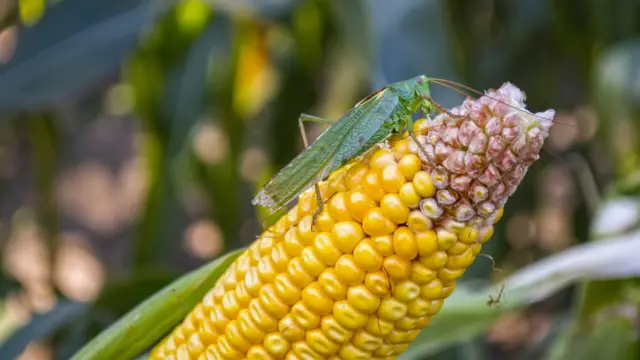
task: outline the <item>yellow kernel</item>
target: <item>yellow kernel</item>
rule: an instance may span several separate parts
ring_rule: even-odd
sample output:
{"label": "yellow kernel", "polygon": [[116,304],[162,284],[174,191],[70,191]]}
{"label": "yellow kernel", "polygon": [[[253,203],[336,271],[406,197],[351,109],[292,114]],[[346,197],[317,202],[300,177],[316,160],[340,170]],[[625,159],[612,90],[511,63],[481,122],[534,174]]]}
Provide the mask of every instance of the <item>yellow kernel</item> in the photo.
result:
{"label": "yellow kernel", "polygon": [[502,217],[504,213],[504,209],[503,207],[499,209],[498,208],[497,213],[494,222],[494,224],[498,222],[499,222]]}
{"label": "yellow kernel", "polygon": [[431,321],[431,317],[429,316],[422,316],[418,318],[418,322],[417,325],[419,329],[425,328]]}
{"label": "yellow kernel", "polygon": [[341,281],[348,285],[356,285],[360,283],[364,280],[365,276],[365,272],[359,267],[355,261],[354,257],[350,254],[346,254],[341,257],[338,261],[335,266],[335,270],[336,274]]}
{"label": "yellow kernel", "polygon": [[294,225],[299,221],[300,217],[298,206],[295,206],[287,213],[286,218],[288,224],[285,228],[285,229],[291,226],[292,225]]}
{"label": "yellow kernel", "polygon": [[383,266],[391,278],[397,281],[403,280],[409,278],[411,274],[412,265],[410,260],[401,257],[397,255],[391,255],[393,256],[386,257],[383,262]]}
{"label": "yellow kernel", "polygon": [[189,353],[188,346],[185,344],[183,344],[179,346],[176,352],[176,360],[190,360],[191,357]]}
{"label": "yellow kernel", "polygon": [[361,222],[367,212],[371,209],[377,206],[375,201],[367,194],[364,191],[350,191],[352,192],[347,193],[347,207],[350,214],[353,219],[359,222]]}
{"label": "yellow kernel", "polygon": [[483,244],[484,243],[485,243],[493,236],[494,230],[493,226],[483,227],[479,232],[479,243]]}
{"label": "yellow kernel", "polygon": [[328,212],[335,221],[347,221],[352,220],[347,207],[346,196],[346,192],[339,192],[334,195],[329,201],[327,205]]}
{"label": "yellow kernel", "polygon": [[267,332],[276,330],[278,325],[277,320],[272,314],[270,314],[262,304],[259,299],[252,299],[249,304],[248,307],[251,318],[261,330]]}
{"label": "yellow kernel", "polygon": [[341,346],[331,340],[325,335],[321,329],[315,329],[306,333],[306,341],[309,346],[320,355],[327,356],[337,353]]}
{"label": "yellow kernel", "polygon": [[345,298],[347,294],[348,289],[346,284],[340,280],[336,273],[335,269],[331,268],[327,268],[318,278],[318,283],[322,286],[325,292],[335,300],[340,300]]}
{"label": "yellow kernel", "polygon": [[432,220],[425,215],[419,210],[417,209],[410,212],[408,216],[407,223],[408,227],[415,232],[421,232],[430,230],[433,226]]}
{"label": "yellow kernel", "polygon": [[333,312],[333,316],[337,322],[346,328],[352,330],[358,329],[366,324],[368,317],[367,315],[360,312],[353,307],[349,302],[345,300],[341,300],[334,303]]}
{"label": "yellow kernel", "polygon": [[453,246],[457,241],[457,236],[451,232],[448,231],[444,229],[438,229],[437,234],[439,248],[442,250],[446,250]]}
{"label": "yellow kernel", "polygon": [[312,225],[313,223],[313,215],[307,215],[301,219],[297,227],[298,231],[299,240],[301,244],[306,245],[310,244],[314,237],[316,233],[313,229]]}
{"label": "yellow kernel", "polygon": [[390,360],[395,359],[395,356],[392,356],[395,354],[395,350],[393,346],[387,341],[384,342],[373,354],[377,360],[381,358],[386,360]]}
{"label": "yellow kernel", "polygon": [[351,342],[353,345],[362,350],[370,352],[377,350],[382,343],[382,338],[374,335],[370,333],[363,329],[360,329],[355,333]]}
{"label": "yellow kernel", "polygon": [[335,192],[342,191],[347,191],[347,189],[345,181],[347,173],[349,166],[345,166],[330,174],[327,179],[327,183],[329,184],[329,188]]}
{"label": "yellow kernel", "polygon": [[432,280],[436,277],[436,272],[417,261],[412,262],[411,280],[416,283],[420,285],[425,284]]}
{"label": "yellow kernel", "polygon": [[290,313],[284,317],[291,316],[294,321],[302,328],[307,329],[311,329],[315,328],[319,325],[320,321],[320,316],[307,307],[304,302],[300,301],[293,306]]}
{"label": "yellow kernel", "polygon": [[468,249],[461,254],[457,255],[449,255],[447,260],[446,267],[450,269],[466,269],[472,264],[475,259],[472,249]]}
{"label": "yellow kernel", "polygon": [[463,253],[468,249],[469,249],[469,245],[461,241],[458,241],[452,245],[448,250],[447,248],[447,253],[450,255],[459,255]]}
{"label": "yellow kernel", "polygon": [[223,335],[218,339],[218,343],[220,355],[224,357],[226,359],[238,359],[243,357],[243,354],[242,354],[235,349],[233,347],[229,342],[227,338]]}
{"label": "yellow kernel", "polygon": [[396,164],[391,164],[384,168],[381,173],[382,185],[383,189],[388,193],[398,193],[401,187],[406,181],[404,176]]}
{"label": "yellow kernel", "polygon": [[357,244],[364,238],[364,233],[362,228],[360,224],[354,221],[343,221],[335,224],[335,225],[332,231],[334,236],[334,244],[338,249],[344,253],[352,253]]}
{"label": "yellow kernel", "polygon": [[375,271],[377,272],[368,273],[365,278],[365,285],[369,289],[375,294],[379,296],[383,296],[389,294],[390,290],[390,283],[389,279],[387,275],[381,271]]}
{"label": "yellow kernel", "polygon": [[292,350],[299,356],[303,359],[320,360],[324,360],[324,357],[315,351],[305,342],[300,341],[292,344]]}
{"label": "yellow kernel", "polygon": [[418,324],[419,322],[419,318],[412,317],[408,316],[405,317],[395,322],[395,328],[401,330],[411,330],[418,329],[420,328]]}
{"label": "yellow kernel", "polygon": [[265,334],[257,325],[253,320],[248,309],[244,309],[240,311],[237,319],[240,332],[246,339],[255,344],[261,343],[263,341]]}
{"label": "yellow kernel", "polygon": [[297,205],[299,213],[306,215],[311,214],[317,209],[317,201],[315,191],[315,187],[314,187],[302,193],[299,197],[298,203]]}
{"label": "yellow kernel", "polygon": [[395,193],[389,193],[382,198],[380,203],[380,207],[384,216],[393,222],[397,224],[401,224],[406,223],[409,215],[410,209],[402,201],[399,195]]}
{"label": "yellow kernel", "polygon": [[348,291],[347,298],[348,302],[356,309],[362,312],[367,314],[372,313],[376,311],[380,303],[380,298],[377,296],[370,290],[365,285],[361,284],[356,286],[351,287]]}
{"label": "yellow kernel", "polygon": [[353,256],[356,263],[360,268],[366,272],[370,272],[374,271],[379,270],[382,265],[383,257],[376,251],[372,241],[370,238],[366,238],[359,243],[354,250]]}
{"label": "yellow kernel", "polygon": [[394,232],[393,239],[393,245],[395,253],[399,256],[408,259],[414,259],[418,254],[418,246],[414,232],[405,226],[401,226]]}
{"label": "yellow kernel", "polygon": [[370,169],[364,178],[362,184],[362,190],[371,198],[378,203],[381,200],[385,193],[384,189],[382,187],[382,177],[380,171],[374,169]]}
{"label": "yellow kernel", "polygon": [[464,243],[467,244],[474,244],[477,242],[478,236],[478,230],[474,227],[466,226],[461,232],[459,235],[459,240]]}
{"label": "yellow kernel", "polygon": [[379,337],[383,336],[387,334],[393,330],[394,326],[393,322],[387,320],[381,319],[376,316],[370,316],[368,322],[364,328],[366,331]]}
{"label": "yellow kernel", "polygon": [[280,299],[285,303],[289,305],[293,305],[299,300],[301,295],[301,291],[299,287],[292,281],[291,276],[287,273],[282,273],[277,275],[274,281],[274,287],[276,292]]}
{"label": "yellow kernel", "polygon": [[444,303],[444,300],[442,299],[438,299],[436,300],[432,300],[431,303],[429,313],[430,316],[432,316],[438,313],[441,309]]}
{"label": "yellow kernel", "polygon": [[453,281],[457,279],[463,275],[466,269],[467,268],[459,269],[449,269],[445,267],[438,270],[437,275],[442,281],[448,282]]}
{"label": "yellow kernel", "polygon": [[418,171],[414,176],[412,182],[414,187],[416,191],[422,198],[426,198],[431,197],[435,194],[436,189],[432,181],[431,175],[425,171]]}
{"label": "yellow kernel", "polygon": [[430,311],[432,302],[420,297],[407,304],[407,314],[414,317],[422,317],[430,314]]}
{"label": "yellow kernel", "polygon": [[418,253],[420,257],[425,257],[430,255],[436,252],[438,248],[437,236],[436,232],[432,230],[427,230],[429,231],[420,232],[416,234],[416,240],[418,247]]}
{"label": "yellow kernel", "polygon": [[302,292],[302,300],[307,307],[321,316],[330,314],[333,306],[333,299],[324,291],[322,287],[318,282],[314,282],[307,286]]}
{"label": "yellow kernel", "polygon": [[391,234],[395,229],[397,225],[385,216],[381,208],[374,208],[369,211],[365,216],[362,223],[363,228],[366,233],[371,236],[377,236]]}
{"label": "yellow kernel", "polygon": [[414,134],[419,135],[425,135],[427,134],[427,130],[430,128],[430,124],[428,119],[422,118],[421,119],[417,119],[413,124],[413,128]]}
{"label": "yellow kernel", "polygon": [[277,332],[274,332],[266,335],[263,344],[264,348],[271,354],[276,357],[280,358],[284,357],[289,350],[290,349],[290,345],[286,338],[281,334]]}
{"label": "yellow kernel", "polygon": [[286,271],[289,261],[290,263],[290,258],[285,249],[285,242],[281,242],[277,244],[272,250],[271,257],[274,263],[274,265],[277,271],[280,272]]}
{"label": "yellow kernel", "polygon": [[[263,257],[269,255],[274,245],[282,239],[280,237],[266,236],[262,236],[264,237],[260,237],[257,241],[259,242],[260,246],[260,255]],[[238,274],[239,278],[242,278],[242,276]]]}
{"label": "yellow kernel", "polygon": [[217,332],[222,333],[224,332],[225,328],[229,321],[224,315],[221,308],[217,307],[211,312],[210,319],[215,328]]}
{"label": "yellow kernel", "polygon": [[267,351],[266,349],[261,346],[257,345],[255,345],[249,349],[246,359],[249,360],[275,360]]}
{"label": "yellow kernel", "polygon": [[315,252],[319,260],[321,260],[325,265],[329,266],[333,266],[342,254],[342,253],[335,244],[334,235],[328,232],[323,232],[317,234],[314,240],[313,247],[314,245]]}
{"label": "yellow kernel", "polygon": [[448,297],[452,294],[455,289],[456,285],[455,281],[452,281],[450,284],[446,285],[443,289],[443,295],[446,299]]}
{"label": "yellow kernel", "polygon": [[383,235],[371,237],[371,241],[375,249],[383,256],[389,256],[394,254],[393,239],[392,235]]}
{"label": "yellow kernel", "polygon": [[346,174],[345,184],[349,190],[355,190],[361,187],[362,182],[369,170],[368,166],[362,162],[359,162],[350,167]]}
{"label": "yellow kernel", "polygon": [[261,288],[262,284],[259,276],[257,267],[252,267],[247,273],[245,277],[245,284],[248,292],[253,296],[257,296],[260,288]]}
{"label": "yellow kernel", "polygon": [[407,312],[407,305],[396,299],[392,298],[386,298],[382,300],[380,305],[378,309],[377,315],[382,319],[394,322],[405,316]]}
{"label": "yellow kernel", "polygon": [[285,249],[288,255],[292,257],[300,255],[300,254],[304,248],[304,244],[300,241],[300,237],[298,237],[298,228],[293,227],[284,234],[284,241]]}
{"label": "yellow kernel", "polygon": [[274,279],[277,274],[274,264],[270,257],[265,256],[259,261],[258,266],[258,272],[260,277],[263,282],[267,283],[271,283]]}
{"label": "yellow kernel", "polygon": [[404,176],[404,177],[410,181],[412,180],[417,172],[421,170],[422,164],[421,160],[417,155],[413,154],[405,154],[399,161],[399,167],[400,171]]}
{"label": "yellow kernel", "polygon": [[408,137],[404,137],[402,138],[397,140],[393,142],[392,149],[392,151],[396,160],[400,160],[400,159],[408,154],[410,154],[409,145],[409,139]]}
{"label": "yellow kernel", "polygon": [[240,351],[245,352],[252,346],[251,342],[242,336],[239,329],[237,321],[233,320],[226,327],[224,335],[233,347]]}
{"label": "yellow kernel", "polygon": [[242,280],[250,268],[251,266],[249,258],[246,253],[239,257],[236,263],[237,265],[236,270],[239,277],[238,280]]}
{"label": "yellow kernel", "polygon": [[371,360],[371,354],[360,349],[359,349],[349,342],[348,344],[344,344],[341,348],[339,352],[339,359],[358,360]]}
{"label": "yellow kernel", "polygon": [[472,244],[471,248],[474,255],[475,256],[476,256],[481,252],[482,246],[483,245],[477,244],[473,245]]}
{"label": "yellow kernel", "polygon": [[374,169],[382,170],[391,165],[396,163],[395,157],[391,151],[384,149],[380,149],[375,151],[373,155],[369,161],[369,165]]}
{"label": "yellow kernel", "polygon": [[330,339],[335,342],[340,343],[345,343],[349,341],[353,335],[353,332],[337,322],[333,316],[326,316],[322,318],[321,324],[321,328],[325,335]]}
{"label": "yellow kernel", "polygon": [[288,268],[288,273],[293,281],[299,288],[303,288],[314,280],[314,279],[311,275],[307,273],[302,263],[301,258],[297,257],[290,261]]}
{"label": "yellow kernel", "polygon": [[327,267],[320,258],[317,251],[314,247],[305,247],[300,256],[301,261],[303,267],[307,273],[313,277],[319,276],[326,267]]}
{"label": "yellow kernel", "polygon": [[395,329],[386,337],[390,342],[394,344],[401,344],[405,345],[405,348],[400,348],[396,345],[396,350],[395,348],[396,354],[401,353],[412,340],[417,336],[418,330],[405,330]]}
{"label": "yellow kernel", "polygon": [[320,231],[331,231],[335,223],[335,221],[331,216],[326,207],[325,207],[321,213],[318,216],[316,220],[316,226],[319,232]]}
{"label": "yellow kernel", "polygon": [[436,278],[427,284],[421,286],[421,291],[420,295],[423,299],[427,300],[431,300],[442,299],[443,297],[442,290],[443,292],[443,284],[441,280]]}
{"label": "yellow kernel", "polygon": [[421,290],[419,285],[414,282],[410,280],[404,280],[394,287],[393,292],[395,298],[403,302],[408,303],[417,299],[420,295]]}
{"label": "yellow kernel", "polygon": [[241,309],[240,305],[238,303],[235,298],[235,291],[230,291],[225,294],[222,301],[222,308],[224,313],[227,318],[234,318]]}
{"label": "yellow kernel", "polygon": [[444,267],[446,263],[448,255],[443,251],[439,250],[429,255],[424,257],[420,257],[419,261],[428,268],[433,269],[439,269]]}
{"label": "yellow kernel", "polygon": [[414,209],[418,208],[421,198],[417,192],[416,192],[414,187],[412,183],[405,183],[400,189],[398,194],[403,203],[410,208]]}

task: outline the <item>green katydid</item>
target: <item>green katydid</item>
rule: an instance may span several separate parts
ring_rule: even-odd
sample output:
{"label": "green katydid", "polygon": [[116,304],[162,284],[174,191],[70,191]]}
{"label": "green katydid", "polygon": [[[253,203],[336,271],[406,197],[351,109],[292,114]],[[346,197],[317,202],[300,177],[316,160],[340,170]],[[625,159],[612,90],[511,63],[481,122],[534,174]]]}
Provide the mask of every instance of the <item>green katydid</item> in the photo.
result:
{"label": "green katydid", "polygon": [[[392,135],[408,129],[412,137],[412,114],[420,110],[429,114],[434,107],[441,108],[431,100],[429,80],[424,74],[410,79],[387,85],[363,99],[336,121],[328,120],[304,114],[299,119],[305,149],[278,173],[266,183],[257,196],[252,200],[252,204],[265,207],[268,213],[276,212],[308,188],[315,185],[319,206],[314,215],[314,219],[323,208],[317,183],[326,178],[330,173]],[[303,125],[307,121],[332,124],[311,145],[307,143]]]}
{"label": "green katydid", "polygon": [[[451,85],[457,85],[477,93],[479,92],[468,87],[446,80],[429,78],[423,74],[413,78],[387,85],[367,96],[337,120],[333,121],[309,115],[303,114],[298,118],[305,149],[300,154],[268,181],[252,201],[252,205],[259,205],[265,208],[269,214],[273,214],[313,185],[319,206],[313,215],[313,223],[323,208],[321,194],[317,184],[324,179],[332,172],[354,158],[360,156],[377,144],[384,141],[394,134],[403,133],[406,129],[428,160],[427,152],[416,139],[413,130],[413,114],[419,110],[428,115],[434,108],[447,113],[453,117],[460,117],[450,113],[431,98],[430,83],[436,83],[456,91]],[[306,138],[303,122],[307,121],[331,124],[310,146]]]}

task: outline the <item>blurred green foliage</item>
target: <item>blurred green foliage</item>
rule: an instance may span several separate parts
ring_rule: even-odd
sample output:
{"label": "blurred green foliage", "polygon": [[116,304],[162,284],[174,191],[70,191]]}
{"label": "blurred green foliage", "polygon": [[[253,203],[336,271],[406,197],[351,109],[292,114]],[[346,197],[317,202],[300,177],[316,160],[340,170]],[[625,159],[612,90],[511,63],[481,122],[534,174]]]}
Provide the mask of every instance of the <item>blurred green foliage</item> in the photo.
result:
{"label": "blurred green foliage", "polygon": [[[24,351],[55,359],[68,359],[92,339],[97,349],[108,345],[123,324],[149,325],[129,322],[134,316],[172,304],[158,290],[194,285],[194,276],[177,279],[180,275],[210,259],[250,244],[268,219],[249,204],[257,188],[302,149],[296,121],[302,111],[333,119],[378,86],[420,74],[450,79],[481,90],[511,81],[526,92],[530,109],[556,108],[558,121],[542,155],[509,203],[494,237],[484,249],[495,261],[479,257],[441,313],[408,350],[405,359],[636,359],[639,353],[640,290],[638,266],[627,255],[637,253],[640,201],[640,1],[520,0],[333,1],[329,0],[10,0],[0,3],[0,229],[3,272],[0,281],[0,359],[13,358]],[[140,168],[121,186],[138,192],[94,198],[83,193],[102,180],[60,192],[67,175],[85,163],[105,163],[107,177],[125,170],[130,160]],[[85,270],[67,257],[69,234],[82,234],[80,252],[100,264],[101,276],[89,277],[79,288],[97,287],[98,291],[86,298],[66,284]],[[143,350],[180,318],[178,310],[150,337],[123,346],[134,352]],[[26,224],[34,224],[45,256],[32,257],[23,235]],[[133,199],[140,195],[140,204],[105,213],[109,198]],[[461,101],[460,94],[438,87],[433,95],[447,107]],[[69,210],[69,195],[84,198],[88,208]],[[105,230],[97,225],[119,216],[125,219]],[[503,293],[498,306],[486,303]],[[212,262],[194,273],[218,267]],[[41,269],[35,277],[23,269]],[[44,306],[33,299],[52,298]]]}

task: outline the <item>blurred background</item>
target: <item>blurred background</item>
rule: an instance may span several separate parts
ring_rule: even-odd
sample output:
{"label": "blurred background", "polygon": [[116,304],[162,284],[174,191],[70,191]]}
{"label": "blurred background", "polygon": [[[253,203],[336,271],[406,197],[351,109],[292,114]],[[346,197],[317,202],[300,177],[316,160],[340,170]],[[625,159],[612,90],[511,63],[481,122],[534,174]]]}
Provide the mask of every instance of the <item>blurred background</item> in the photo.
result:
{"label": "blurred background", "polygon": [[[481,91],[497,87],[510,80],[526,92],[528,107],[534,111],[556,108],[558,120],[541,156],[509,203],[493,239],[482,250],[496,261],[480,257],[463,278],[469,283],[496,283],[518,270],[583,243],[597,240],[593,233],[593,219],[608,198],[628,201],[623,213],[632,217],[624,231],[638,227],[637,197],[640,184],[640,0],[559,0],[395,0],[0,0],[0,359],[66,359],[82,345],[137,304],[184,273],[231,250],[248,245],[261,232],[263,216],[249,203],[259,186],[303,149],[296,122],[302,112],[335,119],[368,93],[385,84],[421,74],[458,81]],[[588,359],[567,349],[574,345],[613,359],[634,359],[638,356],[640,285],[636,278],[581,282],[525,306],[492,311],[495,316],[461,339],[411,352],[414,359]],[[462,101],[460,94],[438,87],[433,95],[442,105],[453,106]],[[463,330],[468,320],[463,316],[446,324]],[[312,139],[323,129],[311,127]],[[508,288],[500,302],[510,302]]]}

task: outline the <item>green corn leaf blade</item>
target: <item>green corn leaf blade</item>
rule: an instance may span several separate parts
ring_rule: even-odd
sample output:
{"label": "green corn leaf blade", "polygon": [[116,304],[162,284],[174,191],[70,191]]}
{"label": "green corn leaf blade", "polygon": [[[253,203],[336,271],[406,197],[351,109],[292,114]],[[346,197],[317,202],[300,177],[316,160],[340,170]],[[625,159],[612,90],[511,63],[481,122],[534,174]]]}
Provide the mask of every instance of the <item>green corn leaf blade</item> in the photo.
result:
{"label": "green corn leaf blade", "polygon": [[559,336],[556,341],[543,358],[547,360],[592,360],[609,359],[632,360],[638,358],[638,345],[636,331],[632,318],[621,316],[613,316],[602,321],[585,331],[577,331],[575,327],[569,326],[564,333]]}
{"label": "green corn leaf blade", "polygon": [[[593,78],[594,76],[593,91],[594,105],[600,118],[606,119],[607,125],[599,127],[599,133],[608,143],[619,174],[623,176],[628,176],[636,172],[640,163],[636,155],[640,149],[640,137],[632,135],[638,133],[640,126],[640,66],[640,40],[633,38],[618,43],[605,51],[594,68]],[[620,141],[620,132],[631,134],[624,141]]]}
{"label": "green corn leaf blade", "polygon": [[52,309],[45,313],[34,315],[32,319],[24,326],[18,329],[5,340],[0,347],[0,359],[17,359],[24,350],[32,341],[46,338],[55,333],[61,328],[69,324],[79,318],[85,315],[88,310],[89,305],[85,303],[74,302],[65,300],[61,300]]}
{"label": "green corn leaf blade", "polygon": [[100,334],[74,355],[73,360],[128,359],[134,359],[149,347],[157,342],[187,315],[201,300],[204,296],[215,284],[217,280],[233,262],[245,249],[240,249],[231,252],[183,276],[148,299]]}
{"label": "green corn leaf blade", "polygon": [[[180,203],[180,192],[184,191],[189,180],[189,169],[185,159],[189,151],[188,140],[194,128],[206,112],[211,65],[217,66],[222,54],[228,53],[230,31],[227,20],[220,16],[208,14],[203,28],[192,42],[182,61],[167,71],[160,103],[149,105],[159,107],[161,114],[148,120],[158,122],[158,129],[168,129],[159,137],[167,141],[157,149],[158,160],[153,171],[157,180],[148,199],[134,252],[134,258],[138,266],[156,262],[172,250],[171,241],[179,235],[179,228],[175,225],[182,215],[182,207]],[[229,231],[225,231],[225,236],[231,236]]]}
{"label": "green corn leaf blade", "polygon": [[74,95],[80,95],[111,72],[117,70],[123,59],[136,45],[139,34],[165,6],[166,1],[132,0],[101,0],[88,2],[83,0],[65,0],[47,10],[42,19],[33,27],[20,29],[15,52],[10,62],[0,68],[0,111],[11,111],[34,110],[49,107]]}
{"label": "green corn leaf blade", "polygon": [[[485,332],[499,316],[511,310],[529,305],[546,298],[569,285],[580,281],[596,279],[622,279],[640,276],[640,264],[637,260],[637,250],[640,246],[640,230],[635,232],[598,242],[589,243],[571,248],[522,269],[507,278],[504,283],[475,289],[469,284],[462,284],[446,301],[442,310],[420,334],[405,353],[399,358],[405,360],[420,359],[428,353],[434,353],[450,345],[466,341]],[[504,284],[504,289],[499,303],[489,305],[489,301],[498,297]]]}

